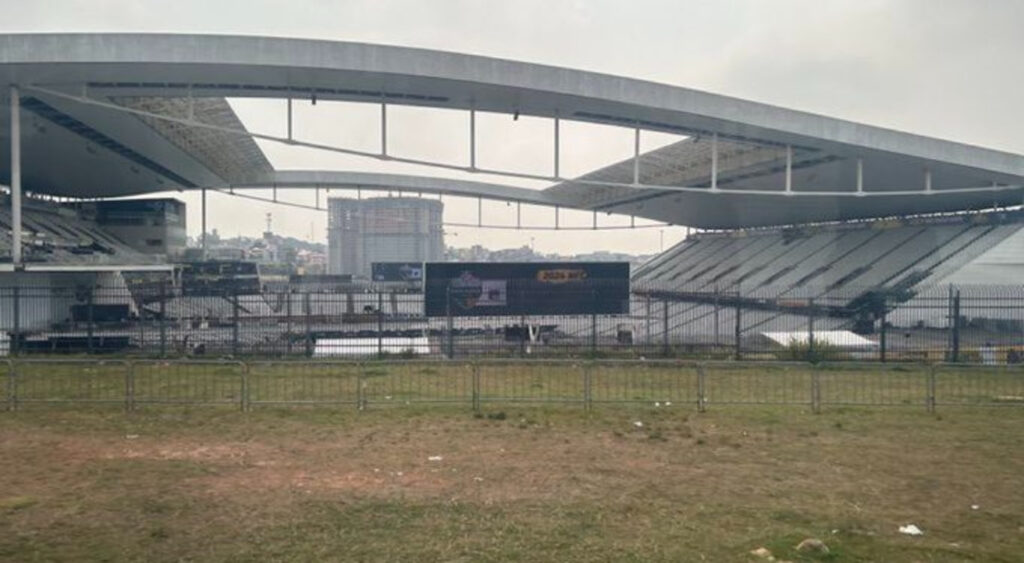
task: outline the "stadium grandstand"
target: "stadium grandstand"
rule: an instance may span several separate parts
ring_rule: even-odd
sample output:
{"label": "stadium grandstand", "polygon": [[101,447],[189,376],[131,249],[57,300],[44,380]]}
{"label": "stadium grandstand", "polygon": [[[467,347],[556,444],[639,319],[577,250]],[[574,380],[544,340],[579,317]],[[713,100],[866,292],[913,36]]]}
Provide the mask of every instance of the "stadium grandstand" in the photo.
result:
{"label": "stadium grandstand", "polygon": [[[538,318],[529,320],[569,341],[601,340],[651,345],[699,345],[758,338],[773,332],[851,331],[877,340],[887,326],[924,329],[961,322],[948,305],[951,289],[982,284],[1018,287],[1024,271],[1024,156],[776,107],[690,89],[595,73],[445,52],[352,43],[257,37],[139,34],[0,34],[0,78],[5,108],[0,123],[0,181],[5,184],[0,211],[0,329],[20,340],[54,348],[87,332],[90,344],[101,335],[130,347],[153,341],[153,331],[183,347],[188,340],[245,342],[265,350],[315,346],[316,335],[333,338],[381,336],[387,321],[389,336],[452,331],[450,320],[424,318],[422,294],[388,295],[359,280],[341,281],[314,296],[260,282],[258,267],[184,266],[184,205],[173,200],[154,199],[104,212],[112,198],[190,190],[202,191],[200,251],[205,258],[207,240],[206,193],[261,190],[274,202],[278,190],[312,190],[335,190],[379,190],[502,201],[518,207],[539,204],[557,209],[576,209],[598,214],[612,214],[695,228],[695,232],[633,272],[630,313],[591,319]],[[389,152],[387,110],[392,104],[466,112],[469,159],[463,165],[410,158]],[[553,168],[547,173],[487,169],[477,163],[477,112],[544,118],[551,122]],[[293,127],[292,102],[319,100],[357,102],[381,107],[379,151],[304,141]],[[256,140],[506,180],[510,183],[354,171],[278,170],[266,159]],[[571,179],[562,175],[560,125],[564,120],[621,127],[635,135],[633,156]],[[286,134],[249,132],[228,103],[229,97],[285,100]],[[974,317],[1006,323],[1016,344],[1024,333],[1021,312],[975,287]],[[460,321],[468,335],[493,334],[524,319]],[[680,140],[651,151],[640,151],[646,133],[674,134]],[[108,305],[109,325],[96,324],[96,305]],[[542,190],[512,185],[519,180],[548,182]],[[89,304],[84,329],[75,307]]]}

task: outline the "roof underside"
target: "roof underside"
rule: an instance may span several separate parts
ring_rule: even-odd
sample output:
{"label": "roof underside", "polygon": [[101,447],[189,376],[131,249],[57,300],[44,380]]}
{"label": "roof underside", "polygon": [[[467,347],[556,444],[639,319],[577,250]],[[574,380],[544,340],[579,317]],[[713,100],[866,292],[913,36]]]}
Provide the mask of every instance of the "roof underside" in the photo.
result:
{"label": "roof underside", "polygon": [[[1021,204],[1024,179],[1024,157],[672,86],[593,73],[443,52],[348,43],[252,37],[108,34],[0,35],[0,82],[22,85],[23,182],[29,191],[81,197],[98,197],[243,184],[286,187],[284,174],[273,170],[253,139],[225,131],[244,128],[224,98],[309,96],[327,99],[503,112],[613,124],[687,136],[684,141],[641,155],[638,186],[633,186],[634,164],[632,158],[583,176],[585,182],[562,182],[533,196],[504,185],[464,183],[448,190],[444,178],[418,179],[425,191],[472,193],[479,187],[481,195],[619,213],[707,228],[729,228],[961,210]],[[196,119],[216,128],[199,128],[73,100],[84,93],[91,99],[180,119],[188,117],[190,97]],[[711,134],[717,134],[717,190],[711,191]],[[0,114],[0,151],[9,145],[9,111]],[[786,146],[792,147],[791,191],[786,192]],[[317,171],[291,177],[305,187]],[[0,179],[10,175],[9,161],[1,159]],[[353,180],[336,174],[330,178],[348,186]],[[922,196],[928,174],[933,193]],[[859,176],[864,194],[856,193]]]}

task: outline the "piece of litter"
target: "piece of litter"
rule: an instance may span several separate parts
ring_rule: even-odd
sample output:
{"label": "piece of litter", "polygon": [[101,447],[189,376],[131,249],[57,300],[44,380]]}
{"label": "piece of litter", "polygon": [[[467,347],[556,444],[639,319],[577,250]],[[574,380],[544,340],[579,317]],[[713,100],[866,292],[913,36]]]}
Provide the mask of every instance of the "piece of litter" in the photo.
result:
{"label": "piece of litter", "polygon": [[375,468],[373,469],[374,473],[379,473],[380,471],[380,469],[379,468]]}
{"label": "piece of litter", "polygon": [[633,424],[634,426],[638,428],[642,428],[643,426],[643,425],[642,421],[635,421]]}
{"label": "piece of litter", "polygon": [[661,405],[661,403],[659,402],[655,402],[654,405],[656,407],[660,407]]}
{"label": "piece of litter", "polygon": [[664,402],[665,406],[671,406],[672,403],[668,401]]}
{"label": "piece of litter", "polygon": [[979,510],[980,506],[976,504],[972,504],[974,505],[971,505],[971,509],[974,510]]}
{"label": "piece of litter", "polygon": [[129,434],[124,437],[129,440],[133,440],[139,438],[139,435],[135,434]]}
{"label": "piece of litter", "polygon": [[907,525],[899,527],[899,532],[906,535],[919,536],[924,534],[922,530],[912,523]]}
{"label": "piece of litter", "polygon": [[430,461],[442,461],[443,459],[443,457],[439,455],[435,455],[437,456],[429,456],[428,459]]}
{"label": "piece of litter", "polygon": [[750,551],[751,555],[772,561],[774,560],[774,557],[770,550],[764,547],[760,547]]}
{"label": "piece of litter", "polygon": [[482,482],[483,480],[483,478],[479,477],[474,477],[474,481],[478,482]]}

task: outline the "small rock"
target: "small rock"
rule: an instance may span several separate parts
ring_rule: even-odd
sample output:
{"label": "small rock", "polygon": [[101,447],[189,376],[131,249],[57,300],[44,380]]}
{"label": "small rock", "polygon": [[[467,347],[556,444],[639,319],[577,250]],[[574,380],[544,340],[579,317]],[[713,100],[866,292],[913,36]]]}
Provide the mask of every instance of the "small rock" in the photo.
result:
{"label": "small rock", "polygon": [[769,561],[774,561],[774,557],[770,550],[764,547],[760,547],[751,551],[750,550],[750,554],[755,556],[761,558],[765,559]]}
{"label": "small rock", "polygon": [[807,538],[802,541],[796,546],[796,550],[803,553],[807,553],[828,554],[830,551],[826,544],[821,540],[814,538]]}

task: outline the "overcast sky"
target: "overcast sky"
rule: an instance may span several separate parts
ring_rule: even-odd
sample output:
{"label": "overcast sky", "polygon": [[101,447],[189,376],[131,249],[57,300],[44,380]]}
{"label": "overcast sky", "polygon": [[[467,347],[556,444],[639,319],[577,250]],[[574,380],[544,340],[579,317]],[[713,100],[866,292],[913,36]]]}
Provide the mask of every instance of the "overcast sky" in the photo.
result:
{"label": "overcast sky", "polygon": [[[273,35],[390,44],[463,52],[617,74],[714,92],[1024,154],[1024,57],[1024,2],[1008,0],[870,0],[624,1],[620,2],[536,0],[494,1],[300,1],[239,0],[233,1],[0,0],[2,32],[134,31]],[[477,242],[497,248],[535,243],[538,250],[570,252],[604,249],[639,253],[659,250],[661,229],[603,232],[524,232],[450,228],[448,244],[465,247]],[[451,112],[402,111],[389,112],[389,145],[399,154],[459,159],[465,150],[465,117]],[[540,139],[550,138],[550,124],[490,116],[481,121],[481,158],[496,166],[542,171],[551,158]],[[263,213],[273,211],[275,230],[297,237],[324,239],[326,214],[242,202],[227,196],[212,195],[209,221],[224,234],[255,234],[263,229]],[[296,110],[296,129],[301,138],[370,146],[378,137],[373,109],[349,104],[320,104]],[[580,125],[565,135],[565,171],[577,173],[629,154],[630,133]],[[276,167],[435,172],[308,152],[290,147],[262,145]],[[283,127],[283,106],[275,101],[234,103],[249,128],[276,131]],[[475,222],[476,203],[447,200],[446,221]],[[485,207],[485,222],[507,221],[509,216],[500,204]],[[551,223],[551,212],[537,210],[527,215],[533,224]],[[566,214],[563,223],[589,225],[589,214]],[[644,148],[653,148],[672,139],[665,136],[647,139]],[[665,246],[681,237],[680,229],[665,230]],[[190,232],[198,228],[198,216],[190,212]],[[198,210],[197,198],[186,196],[191,212]],[[294,200],[312,202],[312,194],[296,194]]]}

